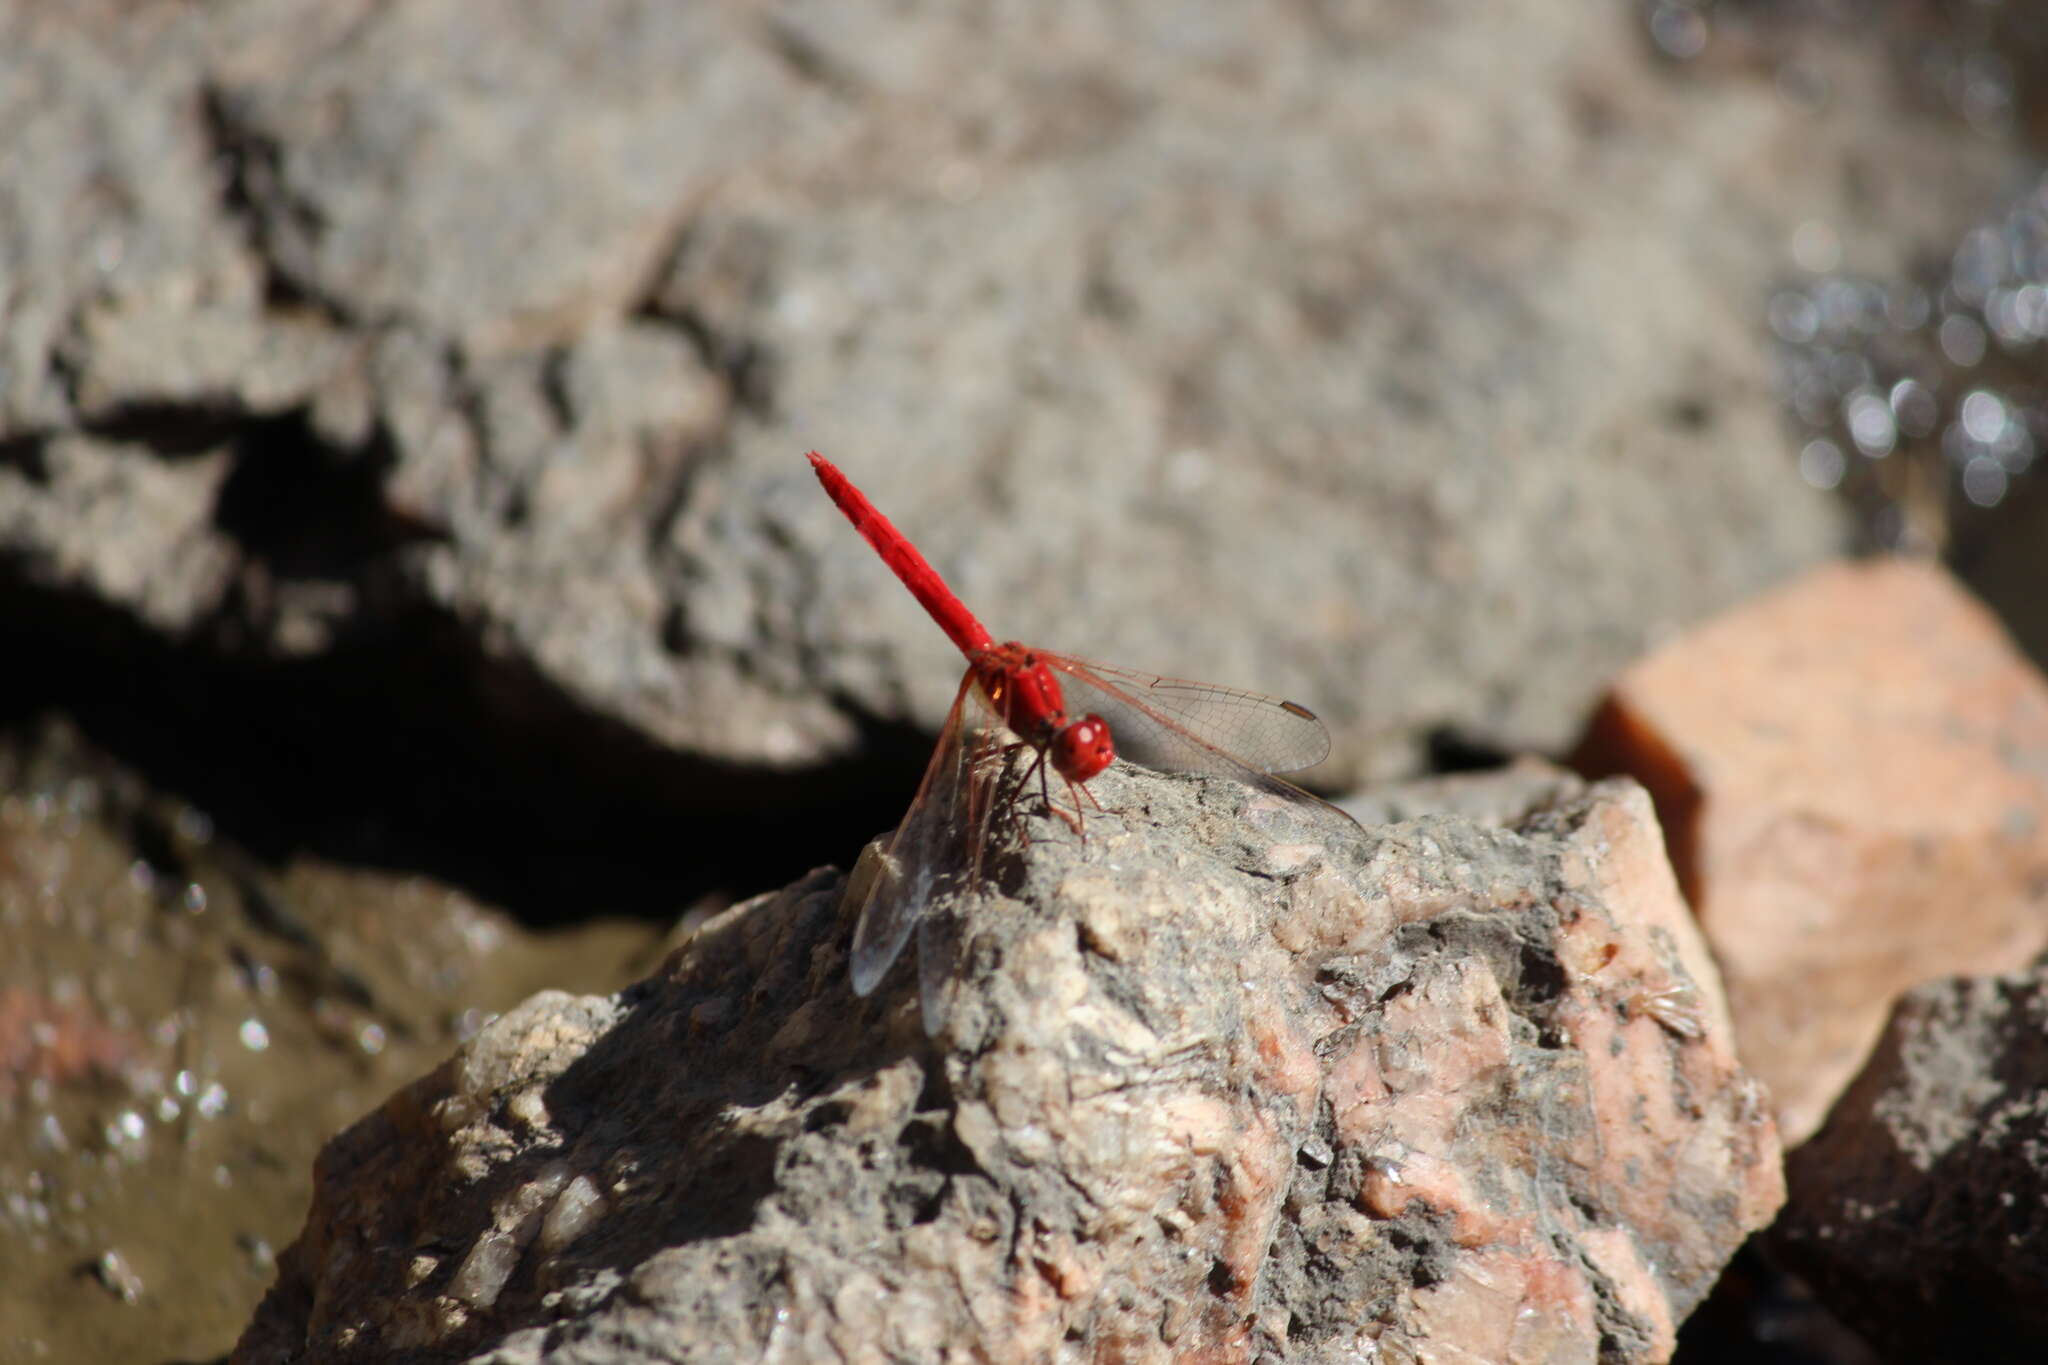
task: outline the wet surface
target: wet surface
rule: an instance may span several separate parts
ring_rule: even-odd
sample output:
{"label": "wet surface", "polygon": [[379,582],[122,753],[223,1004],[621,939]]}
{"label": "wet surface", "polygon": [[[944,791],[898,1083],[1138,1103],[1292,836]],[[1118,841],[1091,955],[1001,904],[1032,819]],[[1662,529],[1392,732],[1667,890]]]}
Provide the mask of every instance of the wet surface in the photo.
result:
{"label": "wet surface", "polygon": [[434,1064],[491,1015],[539,989],[608,992],[650,969],[660,952],[661,926],[613,920],[542,934],[427,878],[346,869],[308,859],[267,867],[218,834],[207,814],[149,788],[57,724],[45,724],[0,746],[0,1103],[0,1358],[26,1360],[195,1361],[224,1355],[272,1277],[274,1254],[295,1235],[307,1201],[312,1160],[325,1139]]}
{"label": "wet surface", "polygon": [[1836,490],[1857,510],[1862,539],[1870,549],[1942,556],[2000,613],[2034,659],[2048,662],[2048,609],[2036,589],[2048,570],[2048,500],[2041,457],[2048,434],[2048,181],[2045,177],[2014,196],[1999,214],[1964,231],[1947,257],[1912,278],[1883,280],[1827,271],[1787,284],[1768,305],[1788,414],[1800,445],[1798,472],[1809,484]]}
{"label": "wet surface", "polygon": [[[2042,470],[2048,426],[2048,176],[2019,184],[2000,206],[1933,247],[1913,269],[1888,278],[1859,273],[1845,260],[1844,225],[1813,220],[1799,224],[1787,246],[1787,275],[1765,310],[1800,479],[1839,493],[1854,512],[1859,549],[1940,557],[1995,609],[2033,660],[2048,666],[2048,602],[2038,590],[2048,573],[2048,488]],[[1643,0],[1643,29],[1654,51],[1679,66],[1733,62],[1768,68],[1782,97],[1818,111],[1836,98],[1819,55],[1829,43],[1876,43],[1891,54],[1897,95],[1963,139],[1981,138],[2033,149],[2048,147],[2048,14],[2023,0],[1980,0],[1969,5],[1863,7],[1820,0]],[[1929,196],[1951,195],[1953,185],[1928,184]]]}

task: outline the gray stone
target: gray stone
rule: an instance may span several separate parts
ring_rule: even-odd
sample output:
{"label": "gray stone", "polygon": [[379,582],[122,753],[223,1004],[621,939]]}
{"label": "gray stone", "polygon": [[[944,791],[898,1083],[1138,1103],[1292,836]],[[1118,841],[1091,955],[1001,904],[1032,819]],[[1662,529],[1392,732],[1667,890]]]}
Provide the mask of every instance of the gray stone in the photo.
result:
{"label": "gray stone", "polygon": [[845,951],[856,899],[829,869],[709,920],[648,980],[612,998],[537,995],[334,1141],[320,1162],[312,1213],[234,1357],[242,1365],[392,1358],[516,1362],[763,1359],[1274,1360],[1470,1358],[1664,1360],[1679,1322],[1781,1195],[1775,1133],[1757,1089],[1736,1065],[1712,967],[1679,899],[1645,795],[1627,783],[1567,791],[1504,828],[1437,815],[1371,832],[1228,783],[1116,771],[1099,780],[1105,805],[1085,839],[1031,812],[981,888],[942,902],[946,1024],[928,1041],[908,966],[865,1002],[849,994]]}
{"label": "gray stone", "polygon": [[[304,657],[399,622],[448,621],[502,689],[550,689],[576,711],[681,759],[796,769],[847,756],[870,721],[938,722],[959,663],[806,483],[805,446],[834,455],[926,549],[999,635],[1297,696],[1330,718],[1338,746],[1330,780],[1407,768],[1437,726],[1510,749],[1561,746],[1597,683],[1652,636],[1737,598],[1836,545],[1835,512],[1789,472],[1757,323],[1796,223],[1827,222],[1872,270],[1952,231],[1968,186],[1994,183],[1996,152],[1895,114],[1874,49],[1830,53],[1838,103],[1816,114],[1739,67],[1668,80],[1619,16],[1518,1],[1477,25],[1442,15],[1252,14],[1227,5],[911,14],[860,4],[753,17],[708,6],[519,4],[481,21],[464,5],[242,0],[118,21],[89,7],[17,7],[0,48],[10,169],[0,185],[0,459],[8,573],[81,586],[154,630],[229,615],[213,638],[259,657]],[[55,556],[107,517],[32,479],[42,444],[85,435],[174,461],[196,444],[344,473],[370,507],[315,569],[272,562],[277,547],[335,535],[335,523],[268,526],[203,574],[181,559],[81,577]],[[319,577],[320,619],[267,606],[290,577]]]}
{"label": "gray stone", "polygon": [[378,9],[344,31],[259,67],[245,59],[222,87],[221,116],[231,138],[252,151],[249,210],[271,263],[294,286],[362,325],[406,323],[484,351],[569,339],[628,312],[699,201],[722,179],[773,153],[790,128],[780,101],[789,79],[771,52],[720,7],[600,0],[568,12],[539,0],[499,7],[487,19],[454,0],[416,0]]}
{"label": "gray stone", "polygon": [[53,591],[124,603],[144,624],[173,638],[188,632],[225,591],[238,561],[231,542],[213,527],[213,510],[230,463],[224,449],[170,461],[138,446],[71,436],[52,440],[38,452],[33,471],[0,465],[0,537],[27,561],[29,581]]}

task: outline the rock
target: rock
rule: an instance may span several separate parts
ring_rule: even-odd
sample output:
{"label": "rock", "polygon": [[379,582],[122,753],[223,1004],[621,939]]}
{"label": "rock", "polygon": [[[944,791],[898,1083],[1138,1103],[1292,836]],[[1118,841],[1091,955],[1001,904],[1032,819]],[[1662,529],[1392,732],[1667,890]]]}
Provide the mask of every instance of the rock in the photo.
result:
{"label": "rock", "polygon": [[64,596],[119,602],[150,628],[174,639],[187,635],[216,608],[240,563],[231,540],[216,527],[213,514],[229,470],[229,453],[221,448],[171,462],[137,446],[79,436],[52,440],[38,452],[32,477],[0,465],[0,534],[27,563],[25,576],[39,588]]}
{"label": "rock", "polygon": [[261,317],[245,303],[195,307],[187,301],[147,297],[94,307],[83,314],[71,350],[73,394],[80,421],[90,429],[137,424],[139,414],[189,410],[195,418],[210,411],[220,414],[229,430],[303,404],[311,394],[336,380],[344,371],[348,352],[342,335],[309,317]]}
{"label": "rock", "polygon": [[[539,695],[528,708],[473,707],[481,745],[613,736],[668,791],[687,764],[801,772],[859,752],[880,724],[937,722],[957,674],[938,635],[896,596],[807,483],[800,452],[824,447],[920,539],[1000,633],[1303,697],[1332,719],[1344,776],[1407,768],[1441,725],[1511,750],[1563,743],[1592,688],[1658,632],[1741,597],[1833,548],[1836,513],[1789,474],[1756,326],[1795,224],[1830,221],[1867,269],[1903,261],[1999,177],[1997,148],[1897,113],[1875,45],[1810,54],[1840,98],[1815,111],[1738,62],[1672,79],[1621,15],[1519,1],[1479,26],[1425,13],[1356,21],[1314,9],[1254,17],[1228,5],[977,18],[859,5],[780,15],[604,0],[563,28],[556,7],[527,0],[482,23],[460,4],[244,0],[119,22],[91,7],[32,7],[0,43],[11,192],[0,196],[8,320],[0,378],[0,587],[59,585],[182,643],[195,623],[237,663],[294,668],[393,633],[478,663],[477,693]],[[50,441],[127,441],[131,458],[174,464],[198,443],[229,451],[229,487],[330,472],[335,496],[242,503],[197,573],[185,542],[135,541],[136,574],[72,573],[62,557],[96,515],[37,474]]]}
{"label": "rock", "polygon": [[343,34],[283,51],[261,30],[230,39],[218,107],[223,138],[241,151],[249,216],[267,258],[294,291],[332,303],[355,324],[411,324],[475,353],[536,349],[632,314],[698,204],[723,180],[786,147],[819,113],[817,97],[804,98],[770,44],[750,40],[742,19],[719,8],[595,0],[569,25],[547,4],[522,0],[485,23],[453,0],[412,0],[366,14]]}
{"label": "rock", "polygon": [[[222,203],[219,170],[202,113],[206,22],[195,10],[167,8],[138,19],[91,6],[15,7],[0,17],[0,123],[8,128],[8,158],[0,193],[0,299],[6,299],[6,326],[0,329],[0,440],[75,431],[80,421],[73,368],[84,361],[97,373],[139,379],[145,389],[163,391],[162,374],[205,360],[164,355],[138,364],[130,345],[146,335],[154,346],[183,350],[174,319],[180,314],[207,329],[239,333],[263,327],[262,270]],[[141,331],[95,327],[88,319],[112,306],[156,324]],[[93,402],[101,410],[126,402],[125,391],[98,389]],[[112,348],[104,365],[97,356],[101,343]],[[228,375],[231,394],[240,376]]]}
{"label": "rock", "polygon": [[2010,970],[2048,943],[2048,684],[2014,649],[1993,619],[1935,566],[1903,561],[1833,565],[1693,631],[1622,674],[1589,731],[1581,756],[1591,771],[1628,771],[1655,793],[1679,873],[1724,972],[1744,1062],[1769,1086],[1788,1137],[1808,1135],[1866,1054],[1895,996],[1943,972]]}
{"label": "rock", "polygon": [[1678,1322],[1782,1196],[1775,1132],[1758,1090],[1736,1065],[1713,970],[1670,876],[1646,796],[1625,783],[1567,792],[1505,828],[1434,815],[1362,835],[1230,784],[1115,770],[1098,781],[1107,808],[1081,843],[1040,813],[999,857],[992,893],[952,904],[953,977],[944,1031],[927,1042],[908,965],[865,1002],[848,992],[845,879],[825,870],[710,920],[656,976],[614,997],[535,996],[335,1140],[321,1160],[313,1210],[233,1358],[242,1365],[390,1358],[519,1362],[735,1359],[1331,1359],[1353,1350],[1393,1361],[1443,1358],[1665,1360]]}
{"label": "rock", "polygon": [[2036,1362],[2048,1337],[2048,1308],[2038,1290],[2048,1277],[2048,962],[2011,975],[1948,979],[1920,987],[1900,999],[1874,1052],[1816,1134],[1791,1156],[1787,1172],[1791,1200],[1771,1236],[1772,1244],[1837,1313],[1898,1360]]}
{"label": "rock", "polygon": [[[1221,6],[1176,12],[1170,37],[1140,17],[1031,36],[1011,30],[993,62],[981,26],[942,21],[919,33],[926,67],[885,27],[834,16],[797,31],[807,62],[851,92],[905,100],[925,121],[847,129],[831,149],[836,196],[818,213],[791,217],[783,184],[721,198],[682,247],[661,307],[706,317],[773,373],[771,420],[739,423],[721,503],[758,507],[822,562],[799,618],[838,690],[874,713],[936,720],[952,694],[943,638],[885,594],[828,509],[789,504],[784,421],[833,458],[913,535],[997,633],[1191,676],[1250,681],[1307,700],[1331,721],[1346,770],[1400,770],[1431,728],[1451,723],[1514,750],[1565,745],[1591,691],[1656,631],[1737,599],[1825,552],[1834,514],[1785,480],[1765,375],[1731,303],[1777,269],[1758,254],[1800,173],[1776,165],[1770,191],[1725,160],[1725,138],[1761,136],[1793,164],[1845,129],[1782,125],[1744,89],[1668,104],[1634,37],[1599,14],[1511,4],[1480,27],[1408,16],[1353,31],[1325,15],[1298,25]],[[772,621],[782,586],[754,568],[750,539],[690,559],[684,599],[738,597]],[[1682,200],[1705,215],[1681,235],[1632,222]],[[1508,49],[1519,80],[1470,82]],[[1757,528],[1734,557],[1715,526]],[[1192,603],[1230,628],[1190,630]],[[1441,99],[1444,85],[1488,90],[1481,100]]]}
{"label": "rock", "polygon": [[1454,773],[1373,787],[1341,802],[1345,811],[1366,827],[1414,820],[1427,815],[1452,815],[1484,826],[1517,827],[1537,812],[1575,797],[1583,788],[1583,781],[1570,771],[1542,759],[1525,756],[1501,768],[1475,772]]}

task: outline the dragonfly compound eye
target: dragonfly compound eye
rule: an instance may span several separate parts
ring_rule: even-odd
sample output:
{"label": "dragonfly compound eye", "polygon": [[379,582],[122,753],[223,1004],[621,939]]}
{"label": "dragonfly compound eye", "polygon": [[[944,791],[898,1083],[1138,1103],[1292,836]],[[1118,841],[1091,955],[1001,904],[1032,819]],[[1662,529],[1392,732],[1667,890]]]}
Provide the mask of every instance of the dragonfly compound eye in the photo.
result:
{"label": "dragonfly compound eye", "polygon": [[1086,782],[1110,766],[1116,755],[1109,725],[1098,715],[1091,714],[1059,731],[1053,742],[1051,761],[1055,769],[1072,782]]}

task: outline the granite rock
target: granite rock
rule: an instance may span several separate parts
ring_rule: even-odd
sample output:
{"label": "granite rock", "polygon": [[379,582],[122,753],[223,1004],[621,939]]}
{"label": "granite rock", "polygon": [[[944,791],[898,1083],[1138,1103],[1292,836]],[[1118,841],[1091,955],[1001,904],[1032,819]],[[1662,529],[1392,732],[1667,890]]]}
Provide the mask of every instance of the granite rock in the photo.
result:
{"label": "granite rock", "polygon": [[866,1002],[848,993],[846,879],[827,869],[707,922],[656,976],[614,997],[536,996],[335,1140],[321,1160],[313,1211],[234,1358],[243,1365],[382,1359],[536,1362],[724,1359],[1317,1360],[1360,1351],[1384,1359],[1668,1359],[1676,1325],[1782,1197],[1775,1131],[1758,1088],[1738,1067],[1712,966],[1677,894],[1645,795],[1627,783],[1571,790],[1504,827],[1439,815],[1332,839],[1333,824],[1227,783],[1118,771],[1099,779],[1107,806],[1082,843],[1034,813],[982,893],[947,903],[955,943],[946,1026],[927,1040],[908,964]]}
{"label": "granite rock", "polygon": [[1789,1140],[1807,1136],[1863,1060],[1897,995],[1941,974],[2017,970],[2048,944],[2048,681],[2021,655],[1988,612],[1936,565],[1897,560],[1828,566],[1692,630],[1621,674],[1590,728],[1581,756],[1593,770],[1630,772],[1655,794],[1679,872],[1726,978],[1744,1060],[1770,1088]]}

